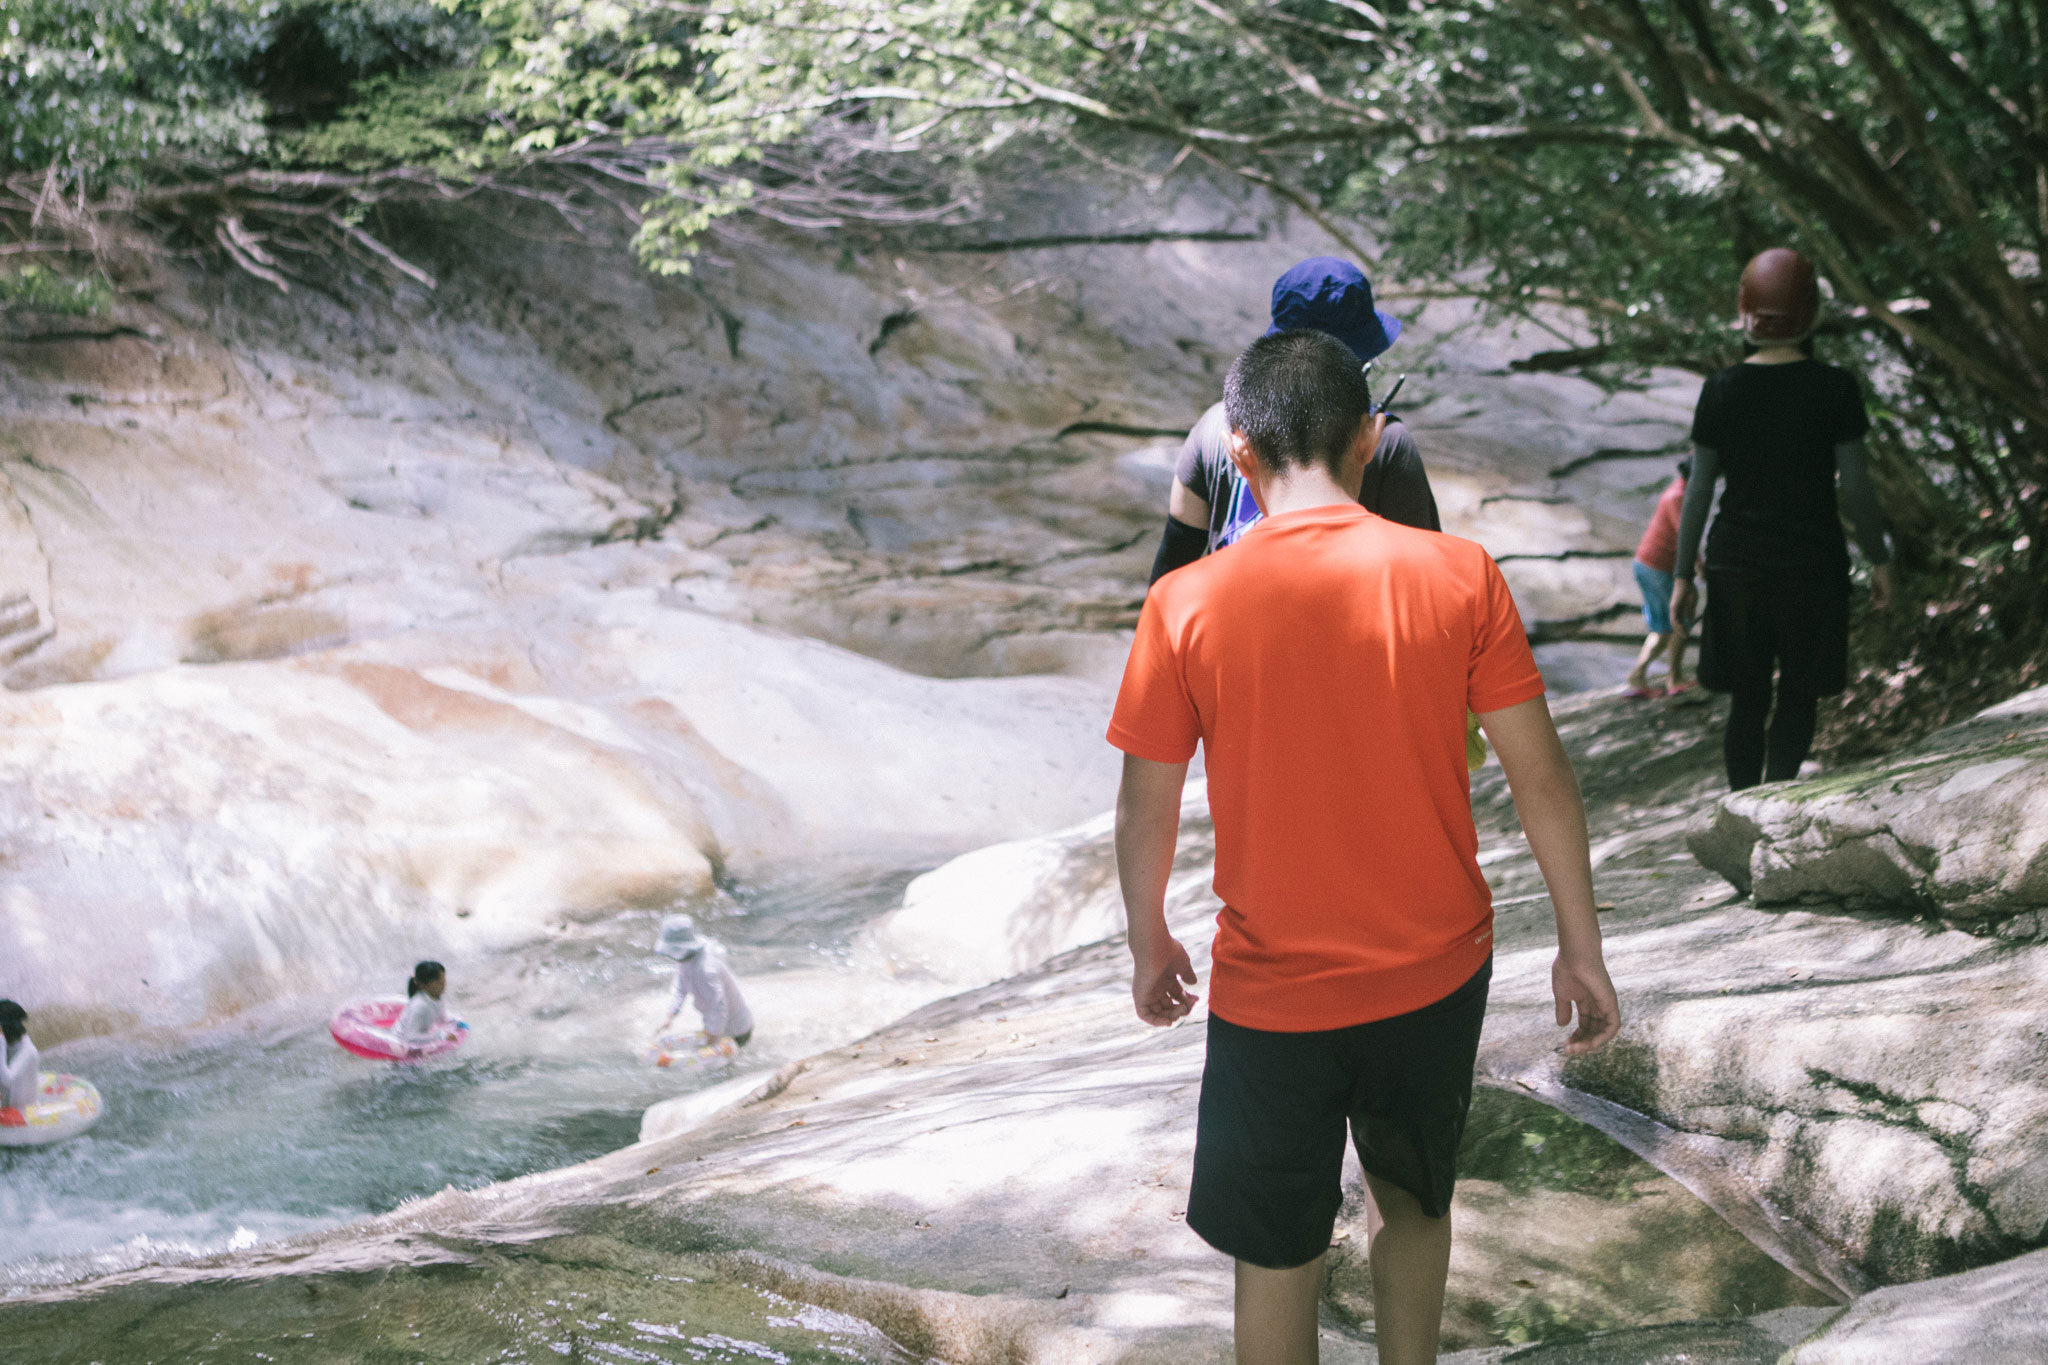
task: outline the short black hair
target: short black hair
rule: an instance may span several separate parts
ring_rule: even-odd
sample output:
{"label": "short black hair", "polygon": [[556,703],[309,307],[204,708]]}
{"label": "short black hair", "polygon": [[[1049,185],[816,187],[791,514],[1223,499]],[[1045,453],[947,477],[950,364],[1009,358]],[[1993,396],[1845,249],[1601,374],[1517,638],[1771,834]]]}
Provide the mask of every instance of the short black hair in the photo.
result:
{"label": "short black hair", "polygon": [[1335,474],[1370,407],[1370,394],[1355,354],[1339,340],[1317,330],[1297,329],[1263,337],[1249,345],[1234,361],[1225,379],[1225,411],[1231,428],[1242,433],[1261,462],[1275,469],[1320,465]]}
{"label": "short black hair", "polygon": [[23,1031],[27,1020],[27,1013],[21,1005],[10,999],[0,999],[0,1030],[11,1036],[17,1035]]}

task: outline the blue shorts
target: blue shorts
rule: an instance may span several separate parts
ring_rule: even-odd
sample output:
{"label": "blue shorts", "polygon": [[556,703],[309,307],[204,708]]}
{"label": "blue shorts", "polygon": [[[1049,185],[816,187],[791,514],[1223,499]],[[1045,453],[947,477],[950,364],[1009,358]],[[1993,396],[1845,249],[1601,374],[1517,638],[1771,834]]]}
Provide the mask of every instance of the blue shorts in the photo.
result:
{"label": "blue shorts", "polygon": [[1647,631],[1657,634],[1669,634],[1672,630],[1669,606],[1675,584],[1674,575],[1654,568],[1636,559],[1633,564],[1635,577],[1641,591],[1643,611]]}

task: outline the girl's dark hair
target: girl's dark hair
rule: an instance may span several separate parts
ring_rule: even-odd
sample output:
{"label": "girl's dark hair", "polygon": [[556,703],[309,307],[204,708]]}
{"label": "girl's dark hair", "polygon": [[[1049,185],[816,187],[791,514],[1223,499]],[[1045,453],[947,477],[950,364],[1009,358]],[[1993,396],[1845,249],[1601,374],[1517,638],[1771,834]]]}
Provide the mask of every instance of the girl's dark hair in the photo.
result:
{"label": "girl's dark hair", "polygon": [[17,1034],[25,1030],[27,1014],[23,1007],[11,999],[0,999],[0,1030],[9,1035]]}
{"label": "girl's dark hair", "polygon": [[412,975],[407,984],[407,995],[409,999],[418,993],[426,983],[445,976],[445,968],[441,963],[431,960],[422,960],[416,964]]}

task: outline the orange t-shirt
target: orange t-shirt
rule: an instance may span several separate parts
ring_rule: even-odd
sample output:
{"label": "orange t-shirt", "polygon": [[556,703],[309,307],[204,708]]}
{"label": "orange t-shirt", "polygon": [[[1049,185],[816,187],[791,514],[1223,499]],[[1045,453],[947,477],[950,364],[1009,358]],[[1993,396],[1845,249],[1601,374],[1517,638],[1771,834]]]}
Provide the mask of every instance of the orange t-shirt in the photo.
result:
{"label": "orange t-shirt", "polygon": [[1146,600],[1107,737],[1128,754],[1163,763],[1185,762],[1203,744],[1216,844],[1214,890],[1224,902],[1214,946],[1210,1005],[1218,1016],[1242,1026],[1283,1033],[1333,1029],[1405,1013],[1442,999],[1476,972],[1491,952],[1491,894],[1479,867],[1465,756],[1465,711],[1503,710],[1545,690],[1507,585],[1480,545],[1390,522],[1351,504],[1270,516],[1231,547],[1160,578]]}

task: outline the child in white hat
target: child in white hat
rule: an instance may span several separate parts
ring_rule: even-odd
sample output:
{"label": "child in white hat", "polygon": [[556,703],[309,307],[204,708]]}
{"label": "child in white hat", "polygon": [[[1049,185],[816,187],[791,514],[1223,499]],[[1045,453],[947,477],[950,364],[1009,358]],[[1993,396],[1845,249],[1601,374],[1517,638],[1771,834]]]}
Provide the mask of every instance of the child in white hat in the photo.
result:
{"label": "child in white hat", "polygon": [[700,934],[688,914],[667,916],[661,924],[654,951],[677,961],[669,1012],[658,1033],[665,1033],[685,1005],[694,999],[702,1020],[703,1032],[713,1040],[728,1038],[743,1047],[751,1038],[755,1022],[738,984],[717,945]]}

